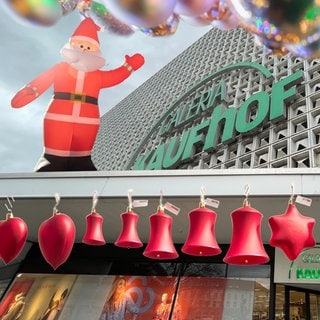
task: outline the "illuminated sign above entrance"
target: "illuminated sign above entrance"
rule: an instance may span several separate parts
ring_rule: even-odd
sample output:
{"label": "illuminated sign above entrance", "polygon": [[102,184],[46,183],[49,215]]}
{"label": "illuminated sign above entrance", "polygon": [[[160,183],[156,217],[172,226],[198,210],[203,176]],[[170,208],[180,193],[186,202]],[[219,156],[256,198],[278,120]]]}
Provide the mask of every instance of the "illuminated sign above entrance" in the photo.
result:
{"label": "illuminated sign above entrance", "polygon": [[290,261],[280,249],[276,248],[275,253],[275,264],[274,281],[275,283],[306,284],[319,284],[320,274],[320,246],[318,245],[311,248],[305,248],[295,260]]}
{"label": "illuminated sign above entrance", "polygon": [[[194,86],[179,98],[156,123],[144,139],[127,165],[127,169],[140,170],[157,170],[178,168],[180,164],[191,162],[196,153],[213,153],[220,143],[226,145],[234,141],[237,136],[254,134],[269,122],[276,123],[286,119],[286,105],[297,96],[295,86],[303,80],[302,70],[300,70],[275,82],[272,75],[263,65],[249,62],[243,62],[224,67],[206,78]],[[227,76],[239,69],[249,69],[254,74],[259,74],[270,81],[270,85],[268,90],[262,88],[245,97],[239,105],[235,105],[232,97],[237,88],[230,88]],[[205,86],[209,79],[213,83],[209,86]]]}
{"label": "illuminated sign above entrance", "polygon": [[299,258],[290,265],[289,278],[293,277],[294,278],[304,280],[320,280],[320,257],[319,246],[315,246],[315,248],[306,249],[300,254]]}

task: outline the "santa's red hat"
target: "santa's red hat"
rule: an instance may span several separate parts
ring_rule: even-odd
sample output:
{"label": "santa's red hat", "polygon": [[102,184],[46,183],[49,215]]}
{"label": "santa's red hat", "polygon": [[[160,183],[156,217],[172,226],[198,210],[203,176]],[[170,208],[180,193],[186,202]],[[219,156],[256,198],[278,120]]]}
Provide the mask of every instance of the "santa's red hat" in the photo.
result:
{"label": "santa's red hat", "polygon": [[99,39],[97,33],[97,32],[101,30],[101,28],[97,25],[95,23],[91,18],[85,18],[79,25],[72,35],[70,39],[71,41],[74,40],[82,40],[87,41],[98,46],[99,48],[100,44]]}

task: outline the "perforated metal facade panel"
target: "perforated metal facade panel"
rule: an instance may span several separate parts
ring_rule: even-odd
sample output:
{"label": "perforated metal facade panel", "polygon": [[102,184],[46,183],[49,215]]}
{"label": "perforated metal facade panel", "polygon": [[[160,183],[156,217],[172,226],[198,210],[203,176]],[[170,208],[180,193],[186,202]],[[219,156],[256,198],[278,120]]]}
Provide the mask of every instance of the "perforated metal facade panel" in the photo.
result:
{"label": "perforated metal facade panel", "polygon": [[[275,168],[320,167],[320,60],[305,60],[291,56],[279,57],[265,53],[249,34],[240,29],[225,32],[214,28],[142,85],[101,118],[101,128],[94,148],[93,159],[99,170],[122,170],[131,169],[136,157],[135,153],[138,148],[140,154],[168,141],[168,136],[156,134],[147,135],[163,115],[188,89],[214,72],[228,65],[241,62],[255,62],[267,68],[273,75],[273,83],[299,70],[303,72],[304,81],[296,86],[297,94],[287,109],[287,117],[279,123],[266,122],[255,134],[237,135],[233,142],[227,144],[219,143],[214,150],[207,152],[202,151],[201,146],[194,151],[191,160],[181,163],[172,169],[214,168]],[[271,92],[272,82],[261,74],[245,69],[231,71],[208,81],[192,93],[193,97],[188,96],[180,101],[185,104],[188,99],[194,99],[204,91],[222,80],[227,84],[230,103],[236,108],[253,94],[260,91]],[[206,120],[210,115],[204,114],[199,117],[172,131],[170,136],[180,136],[193,125]]]}

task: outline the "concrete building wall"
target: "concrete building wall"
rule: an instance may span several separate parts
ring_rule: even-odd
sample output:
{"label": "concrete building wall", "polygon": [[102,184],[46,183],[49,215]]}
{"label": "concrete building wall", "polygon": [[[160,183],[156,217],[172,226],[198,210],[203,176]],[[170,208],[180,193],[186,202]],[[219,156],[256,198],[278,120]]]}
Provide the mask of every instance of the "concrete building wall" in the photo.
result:
{"label": "concrete building wall", "polygon": [[[287,107],[286,119],[280,123],[267,122],[253,134],[237,134],[231,142],[218,144],[214,150],[206,152],[197,147],[188,161],[180,162],[171,169],[195,169],[258,168],[276,168],[319,167],[320,161],[319,135],[320,131],[320,60],[305,60],[292,56],[278,56],[269,54],[263,51],[260,45],[255,42],[253,36],[240,29],[223,31],[214,28],[206,34],[102,117],[100,130],[93,153],[93,159],[99,170],[122,170],[131,169],[137,156],[168,142],[169,136],[159,136],[157,132],[166,111],[173,110],[172,105],[190,88],[207,77],[208,81],[200,85],[190,96],[186,96],[176,108],[200,95],[204,91],[222,81],[226,83],[230,105],[237,108],[249,97],[259,91],[271,92],[272,84],[299,70],[303,73],[303,82],[296,85],[297,94]],[[254,71],[245,69],[233,70],[213,79],[207,76],[226,66],[240,62],[255,62],[267,68],[273,74],[273,82]],[[172,132],[172,136],[179,137],[193,125],[202,122],[211,117],[211,112],[202,116]],[[149,134],[152,128],[155,134]]]}

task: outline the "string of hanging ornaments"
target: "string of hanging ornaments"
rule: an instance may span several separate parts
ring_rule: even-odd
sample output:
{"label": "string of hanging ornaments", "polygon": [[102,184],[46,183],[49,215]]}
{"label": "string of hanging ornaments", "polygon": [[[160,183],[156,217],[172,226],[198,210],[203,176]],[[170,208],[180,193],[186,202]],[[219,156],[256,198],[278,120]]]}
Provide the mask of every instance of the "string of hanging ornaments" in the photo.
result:
{"label": "string of hanging ornaments", "polygon": [[223,30],[228,30],[240,27],[253,35],[256,42],[266,52],[282,56],[289,54],[308,59],[320,58],[320,10],[319,1],[314,0],[309,1],[295,0],[280,1],[218,0],[40,0],[36,1],[22,0],[5,0],[3,4],[9,12],[24,23],[30,23],[42,26],[50,26],[73,11],[77,11],[82,15],[92,17],[98,25],[102,26],[110,32],[120,36],[129,36],[136,32],[141,32],[149,36],[156,37],[171,36],[176,32],[181,20],[195,27],[211,26]]}
{"label": "string of hanging ornaments", "polygon": [[[228,264],[247,266],[267,263],[270,259],[265,250],[261,237],[261,223],[264,215],[249,204],[249,186],[245,186],[245,198],[241,207],[231,212],[230,217],[232,225],[232,232],[230,245],[223,261]],[[304,216],[299,212],[294,203],[294,196],[293,185],[291,185],[291,193],[286,211],[282,214],[272,216],[267,220],[271,231],[269,244],[280,249],[291,261],[295,260],[304,249],[314,247],[316,243],[313,233],[314,227],[316,222],[314,218]],[[52,215],[40,224],[38,231],[38,239],[40,250],[45,260],[55,270],[67,261],[75,244],[76,227],[73,221],[67,214],[59,212],[60,195],[55,193],[55,202]],[[217,242],[215,234],[215,226],[218,214],[205,206],[218,208],[219,201],[205,197],[204,187],[201,187],[199,206],[188,213],[189,223],[189,232],[181,250],[184,254],[201,257],[219,255],[222,251]],[[179,255],[173,242],[172,231],[173,218],[164,211],[166,210],[175,215],[179,214],[180,209],[169,202],[163,203],[163,194],[160,190],[160,199],[156,212],[149,216],[150,228],[149,240],[142,254],[147,258],[165,260],[176,259]],[[5,220],[0,220],[0,258],[6,264],[15,259],[21,252],[26,242],[28,233],[28,227],[25,221],[13,215],[13,208],[14,198],[8,199],[5,205],[8,212]],[[120,233],[114,244],[119,247],[130,249],[141,248],[143,244],[139,237],[137,228],[139,215],[133,212],[133,207],[143,207],[148,206],[148,200],[132,200],[132,192],[131,188],[128,192],[128,206],[125,212],[120,214],[122,225]],[[103,234],[103,216],[95,211],[98,200],[98,194],[94,191],[91,212],[85,217],[86,223],[86,230],[81,242],[93,246],[101,246],[106,244]],[[311,205],[311,200],[303,197],[298,201],[298,196],[295,201],[304,204]]]}

